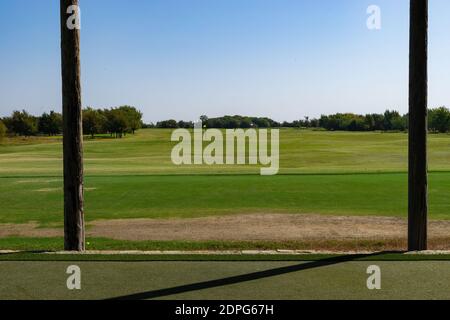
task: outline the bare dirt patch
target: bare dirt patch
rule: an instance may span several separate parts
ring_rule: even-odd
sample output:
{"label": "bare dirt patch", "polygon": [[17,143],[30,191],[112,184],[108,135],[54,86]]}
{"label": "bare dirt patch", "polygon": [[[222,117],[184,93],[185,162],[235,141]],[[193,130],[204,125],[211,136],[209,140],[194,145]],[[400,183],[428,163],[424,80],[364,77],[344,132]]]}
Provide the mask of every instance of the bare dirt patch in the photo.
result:
{"label": "bare dirt patch", "polygon": [[[309,214],[248,214],[188,219],[144,219],[106,220],[90,222],[87,232],[88,237],[101,237],[119,240],[146,241],[232,241],[279,242],[283,248],[297,249],[348,250],[373,250],[402,249],[406,248],[407,230],[407,220],[402,218],[382,217],[332,216]],[[0,238],[13,236],[26,237],[54,237],[63,235],[62,229],[40,228],[34,223],[27,224],[0,224]],[[430,249],[443,250],[450,249],[450,221],[442,221],[432,220],[429,225]]]}
{"label": "bare dirt patch", "polygon": [[[306,240],[331,240],[376,239],[380,240],[390,238],[406,239],[407,221],[401,218],[379,217],[366,217],[332,216],[297,214],[252,214],[248,215],[236,215],[188,219],[149,219],[96,221],[90,224],[91,228],[88,232],[91,236],[100,236],[123,240],[187,240],[198,241],[213,240],[246,241],[283,241]],[[444,237],[450,235],[450,221],[430,221],[430,236],[435,237]]]}
{"label": "bare dirt patch", "polygon": [[63,236],[63,231],[59,229],[47,228],[39,228],[39,224],[33,222],[32,223],[22,224],[0,224],[0,238],[13,237],[39,237],[37,238],[46,237],[54,237]]}

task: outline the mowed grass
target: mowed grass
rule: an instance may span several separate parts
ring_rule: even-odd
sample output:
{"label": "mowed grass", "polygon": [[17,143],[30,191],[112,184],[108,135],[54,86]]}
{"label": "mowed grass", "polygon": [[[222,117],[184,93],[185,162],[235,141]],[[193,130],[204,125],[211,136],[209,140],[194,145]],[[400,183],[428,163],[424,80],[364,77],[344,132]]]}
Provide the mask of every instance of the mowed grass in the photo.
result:
{"label": "mowed grass", "polygon": [[[383,172],[407,172],[407,133],[393,133],[371,132],[366,133],[332,132],[291,129],[282,129],[280,133],[280,173],[328,173]],[[111,139],[104,137],[95,140],[85,139],[85,165],[86,175],[121,175],[192,174],[259,173],[259,166],[174,166],[170,159],[172,147],[177,143],[170,142],[171,130],[148,129],[141,130],[134,136],[130,135],[123,139]],[[25,176],[60,176],[62,172],[62,151],[61,138],[12,139],[0,144],[0,177]],[[429,137],[430,171],[450,171],[450,135],[436,135]]]}
{"label": "mowed grass", "polygon": [[[170,159],[171,150],[175,143],[170,142],[171,130],[148,129],[139,131],[135,136],[128,136],[124,139],[109,139],[105,137],[95,140],[85,139],[86,203],[86,220],[137,218],[186,218],[216,215],[252,213],[310,213],[348,215],[407,216],[407,135],[403,133],[367,133],[327,132],[291,129],[281,129],[280,175],[269,177],[259,176],[259,166],[174,166]],[[60,138],[41,138],[28,140],[10,140],[0,145],[0,223],[21,223],[36,221],[43,225],[62,225],[62,148]],[[450,135],[430,135],[430,216],[434,219],[450,219]]]}
{"label": "mowed grass", "polygon": [[[346,215],[406,216],[407,190],[406,186],[407,178],[406,174],[387,174],[300,175],[283,175],[271,177],[265,177],[254,175],[220,176],[99,176],[86,178],[86,217],[88,221],[103,219],[149,218],[188,218],[217,215],[253,213],[313,213]],[[21,223],[36,221],[42,224],[62,224],[62,180],[55,178],[2,178],[0,186],[0,200],[1,206],[0,223]],[[432,219],[450,219],[450,173],[431,173],[430,178],[430,213]]]}

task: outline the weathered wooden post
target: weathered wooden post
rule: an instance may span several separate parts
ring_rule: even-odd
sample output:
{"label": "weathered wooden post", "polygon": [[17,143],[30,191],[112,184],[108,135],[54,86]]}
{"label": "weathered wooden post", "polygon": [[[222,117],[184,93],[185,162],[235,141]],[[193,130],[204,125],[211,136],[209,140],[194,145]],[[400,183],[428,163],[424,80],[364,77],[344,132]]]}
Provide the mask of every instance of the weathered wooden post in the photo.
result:
{"label": "weathered wooden post", "polygon": [[408,249],[411,251],[427,250],[427,215],[428,207],[427,184],[427,67],[428,27],[428,0],[410,0],[410,56],[409,79],[409,189],[408,214],[409,218],[408,235]]}
{"label": "weathered wooden post", "polygon": [[62,89],[63,121],[63,141],[64,175],[64,232],[65,238],[64,242],[65,250],[74,251],[85,251],[84,217],[83,202],[83,149],[82,116],[81,88],[80,77],[80,40],[79,19],[78,0],[60,0],[61,36]]}

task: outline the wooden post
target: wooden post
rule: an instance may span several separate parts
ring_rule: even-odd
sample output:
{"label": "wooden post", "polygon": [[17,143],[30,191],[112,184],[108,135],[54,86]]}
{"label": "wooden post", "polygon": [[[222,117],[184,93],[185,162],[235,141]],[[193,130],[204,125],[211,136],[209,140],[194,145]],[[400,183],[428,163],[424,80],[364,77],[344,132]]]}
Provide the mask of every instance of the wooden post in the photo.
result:
{"label": "wooden post", "polygon": [[409,189],[408,214],[409,218],[408,233],[408,249],[411,251],[427,250],[427,213],[428,207],[427,184],[427,78],[428,14],[428,0],[411,0],[410,5],[410,59],[409,82]]}
{"label": "wooden post", "polygon": [[[78,6],[78,0],[60,0],[61,34],[62,89],[63,119],[63,141],[64,175],[64,232],[65,238],[64,242],[65,250],[72,251],[85,251],[85,245],[83,199],[83,144],[82,121],[81,82],[80,81],[80,35],[79,28],[74,28],[73,25],[68,26],[68,21],[73,23],[74,11],[74,6]],[[78,14],[77,10],[74,14]]]}

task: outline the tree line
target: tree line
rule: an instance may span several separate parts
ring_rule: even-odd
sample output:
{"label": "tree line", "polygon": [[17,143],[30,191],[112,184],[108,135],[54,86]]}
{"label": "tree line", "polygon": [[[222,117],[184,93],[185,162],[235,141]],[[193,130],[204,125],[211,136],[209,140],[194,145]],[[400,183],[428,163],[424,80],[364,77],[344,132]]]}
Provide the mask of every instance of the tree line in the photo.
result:
{"label": "tree line", "polygon": [[[309,120],[307,118],[299,123],[301,127],[317,127],[332,131],[406,131],[409,126],[408,120],[410,116],[407,114],[401,115],[398,111],[392,110],[388,110],[381,114],[371,114],[361,115],[349,113],[339,113],[327,116],[323,115],[318,119]],[[450,131],[450,112],[448,108],[444,107],[434,108],[428,110],[428,131],[438,133],[446,133]]]}
{"label": "tree line", "polygon": [[[227,115],[222,117],[212,118],[202,115],[200,118],[204,127],[207,128],[221,128],[225,129],[244,128],[244,129],[253,127],[260,128],[281,127],[283,124],[266,117],[250,117],[237,115],[231,116]],[[190,121],[177,121],[172,119],[159,122],[154,127],[161,128],[194,128],[194,122]]]}
{"label": "tree line", "polygon": [[[374,113],[363,115],[351,113],[339,113],[328,115],[323,115],[319,118],[312,118],[306,117],[300,120],[278,122],[266,117],[249,117],[237,115],[212,118],[205,116],[201,116],[200,118],[205,128],[212,128],[227,129],[240,128],[244,129],[249,128],[314,128],[323,129],[331,131],[406,131],[408,128],[408,114],[403,115],[394,110],[387,110],[381,114]],[[430,132],[434,132],[445,133],[450,131],[450,111],[445,107],[441,107],[428,110],[428,126]],[[174,129],[179,128],[194,128],[194,122],[178,121],[172,119],[159,122],[155,125],[150,125],[147,127],[168,128]]]}
{"label": "tree line", "polygon": [[[402,115],[396,111],[387,110],[384,114],[371,114],[361,115],[349,113],[339,113],[327,116],[321,116],[318,120],[318,126],[325,129],[335,131],[405,131],[408,127],[408,115]],[[306,127],[307,123],[305,123]]]}
{"label": "tree line", "polygon": [[[319,118],[306,118],[299,120],[279,122],[266,117],[251,117],[238,115],[209,118],[204,115],[200,117],[204,127],[209,128],[229,129],[240,128],[244,129],[251,128],[319,128],[331,131],[406,131],[408,127],[408,114],[402,115],[396,110],[387,110],[382,114],[370,114],[362,115],[351,113],[339,113],[328,115],[323,115]],[[128,133],[132,133],[141,128],[193,128],[195,122],[170,120],[161,121],[156,124],[144,124],[142,120],[143,115],[141,111],[132,106],[122,106],[117,108],[103,109],[94,109],[89,107],[83,110],[83,130],[86,135],[94,136],[100,134],[107,134],[119,138]],[[24,111],[14,111],[11,116],[0,119],[0,138],[9,135],[23,136],[46,135],[60,135],[62,131],[62,114],[52,111],[37,117]],[[430,132],[446,133],[450,131],[450,110],[444,106],[428,110],[428,127]]]}
{"label": "tree line", "polygon": [[[142,113],[134,107],[128,106],[121,106],[121,107],[106,109],[94,109],[89,107],[83,110],[83,129],[84,133],[93,137],[98,134],[109,134],[117,138],[120,138],[127,133],[133,133],[142,127]],[[0,119],[0,138],[7,135],[18,136],[24,136],[26,137],[40,135],[59,135],[62,133],[63,119],[61,114],[53,111],[37,116],[32,115],[23,109],[22,111],[14,111],[11,116]]]}
{"label": "tree line", "polygon": [[99,110],[88,108],[83,111],[83,130],[85,134],[89,134],[92,138],[97,134],[110,134],[120,138],[127,133],[131,133],[134,134],[136,130],[142,128],[143,124],[142,118],[143,116],[142,112],[131,106],[121,106],[121,107],[109,109],[99,109]]}

